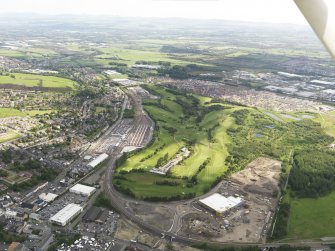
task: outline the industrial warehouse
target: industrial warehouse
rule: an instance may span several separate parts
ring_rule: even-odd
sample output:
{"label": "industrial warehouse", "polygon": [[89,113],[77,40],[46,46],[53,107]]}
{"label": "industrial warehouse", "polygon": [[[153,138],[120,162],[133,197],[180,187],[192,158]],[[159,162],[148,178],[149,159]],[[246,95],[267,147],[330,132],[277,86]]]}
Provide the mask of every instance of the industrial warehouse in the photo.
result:
{"label": "industrial warehouse", "polygon": [[88,186],[80,184],[77,184],[72,187],[71,187],[69,191],[76,194],[82,195],[88,197],[92,195],[95,191],[96,189],[93,187]]}
{"label": "industrial warehouse", "polygon": [[206,208],[218,214],[223,214],[228,212],[232,209],[236,208],[243,205],[244,204],[244,200],[242,198],[238,197],[228,196],[230,197],[225,197],[218,193],[215,193],[210,196],[203,199],[199,200],[199,203]]}
{"label": "industrial warehouse", "polygon": [[109,211],[105,209],[96,207],[91,207],[86,213],[83,217],[83,221],[88,222],[94,222],[102,224],[105,223],[106,220],[109,215]]}
{"label": "industrial warehouse", "polygon": [[63,226],[67,225],[72,220],[83,211],[83,208],[80,206],[76,204],[69,204],[61,210],[56,214],[49,219],[50,222],[58,225]]}
{"label": "industrial warehouse", "polygon": [[90,162],[89,161],[88,166],[92,167],[93,168],[94,168],[100,164],[104,161],[109,157],[109,155],[105,153],[104,153],[100,155],[96,158]]}

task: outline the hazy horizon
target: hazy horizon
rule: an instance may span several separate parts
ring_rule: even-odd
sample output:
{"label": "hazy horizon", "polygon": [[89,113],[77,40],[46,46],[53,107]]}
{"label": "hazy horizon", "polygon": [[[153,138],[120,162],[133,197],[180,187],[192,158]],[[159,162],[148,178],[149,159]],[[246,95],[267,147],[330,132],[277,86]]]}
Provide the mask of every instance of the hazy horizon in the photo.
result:
{"label": "hazy horizon", "polygon": [[69,1],[63,0],[50,0],[46,1],[40,0],[3,0],[0,12],[3,15],[12,15],[21,14],[51,16],[52,17],[64,15],[88,16],[97,17],[133,17],[156,18],[180,18],[204,20],[219,20],[249,22],[268,23],[280,23],[307,24],[307,23],[292,0],[257,0],[253,1],[241,0],[142,0],[128,0],[118,1],[114,0],[110,1],[106,0],[73,0]]}

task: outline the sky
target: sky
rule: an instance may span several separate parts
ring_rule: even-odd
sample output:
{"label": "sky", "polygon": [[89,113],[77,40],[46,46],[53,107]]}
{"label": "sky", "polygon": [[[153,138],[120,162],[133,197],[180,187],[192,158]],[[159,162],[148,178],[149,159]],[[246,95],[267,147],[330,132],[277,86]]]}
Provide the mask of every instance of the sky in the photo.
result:
{"label": "sky", "polygon": [[176,17],[206,19],[219,19],[245,21],[260,22],[283,23],[291,23],[306,24],[305,20],[292,0],[0,0],[0,15],[3,13],[34,13],[52,15],[67,14],[104,15],[115,16],[150,17]]}

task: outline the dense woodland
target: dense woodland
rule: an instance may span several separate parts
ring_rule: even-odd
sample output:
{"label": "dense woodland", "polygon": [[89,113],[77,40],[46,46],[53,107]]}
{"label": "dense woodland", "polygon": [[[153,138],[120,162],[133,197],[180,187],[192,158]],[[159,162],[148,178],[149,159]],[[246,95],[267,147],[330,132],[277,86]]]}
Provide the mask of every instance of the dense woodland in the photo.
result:
{"label": "dense woodland", "polygon": [[301,197],[318,197],[323,196],[329,193],[335,189],[335,152],[331,151],[321,150],[307,150],[298,152],[294,156],[294,163],[293,167],[291,171],[289,182],[290,187],[294,195]]}

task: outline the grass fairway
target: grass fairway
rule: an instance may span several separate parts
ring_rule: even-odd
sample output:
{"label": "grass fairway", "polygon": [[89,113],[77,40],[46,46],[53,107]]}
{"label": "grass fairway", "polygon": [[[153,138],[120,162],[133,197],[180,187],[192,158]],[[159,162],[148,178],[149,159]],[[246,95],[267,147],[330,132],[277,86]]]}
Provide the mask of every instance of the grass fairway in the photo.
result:
{"label": "grass fairway", "polygon": [[28,55],[32,55],[34,57],[45,57],[57,55],[57,53],[51,49],[41,48],[33,48],[27,47],[29,48],[20,48],[19,51],[24,53]]}
{"label": "grass fairway", "polygon": [[[175,186],[164,186],[160,185],[160,186],[155,185],[155,182],[159,180],[156,174],[148,173],[131,173],[125,177],[128,179],[122,184],[128,188],[134,193],[137,198],[154,197],[168,197],[177,195],[182,194],[186,194],[194,192],[194,188],[188,188],[184,186],[182,181],[179,181],[181,185]],[[176,179],[172,178],[165,178],[164,181],[176,181]],[[137,182],[140,180],[142,182]]]}
{"label": "grass fairway", "polygon": [[288,226],[288,238],[300,239],[304,239],[326,237],[330,237],[335,236],[335,196],[335,192],[333,192],[327,196],[316,199],[304,199],[292,200],[291,204],[291,208]]}
{"label": "grass fairway", "polygon": [[[289,119],[278,121],[268,115],[263,111],[256,109],[217,103],[210,103],[210,99],[203,98],[173,90],[150,86],[151,91],[162,98],[158,100],[148,100],[143,104],[146,110],[156,123],[156,136],[154,141],[150,146],[135,153],[130,153],[118,167],[113,182],[118,189],[139,199],[158,200],[183,199],[201,195],[206,192],[225,175],[243,169],[248,163],[261,156],[269,157],[287,162],[293,149],[314,147],[328,145],[333,139],[322,132],[321,126],[310,119],[303,119],[299,120]],[[157,174],[153,174],[149,172],[152,168],[161,166],[168,161],[173,159],[182,147],[188,148],[191,152],[190,156],[171,168],[166,176]],[[159,161],[163,159],[163,164]]]}
{"label": "grass fairway", "polygon": [[0,118],[12,117],[17,116],[26,116],[26,114],[16,109],[8,108],[0,108]]}
{"label": "grass fairway", "polygon": [[20,85],[30,87],[40,87],[51,88],[70,89],[68,90],[74,89],[75,85],[75,82],[71,80],[63,78],[51,76],[47,76],[31,74],[16,73],[12,73],[8,76],[2,75],[0,75],[0,85],[11,84],[16,85]]}
{"label": "grass fairway", "polygon": [[[159,102],[152,100],[145,104],[145,108],[152,118],[156,119],[156,124],[159,128],[155,140],[151,146],[128,158],[123,165],[118,168],[118,173],[117,177],[114,181],[120,186],[129,188],[136,198],[161,197],[168,197],[183,196],[188,194],[199,195],[207,191],[216,180],[216,179],[224,174],[227,169],[225,164],[225,160],[228,155],[228,151],[227,144],[231,143],[226,131],[234,124],[233,118],[229,116],[229,110],[224,111],[224,106],[218,110],[204,112],[201,122],[195,122],[197,115],[190,115],[181,104],[183,101],[185,105],[192,106],[192,102],[198,99],[193,96],[189,97],[182,95],[175,95],[165,90],[154,87],[150,87],[161,94],[162,98]],[[172,168],[167,176],[154,174],[147,172],[157,165],[158,160],[167,154],[169,159],[173,159],[178,152],[180,148],[185,146],[192,152],[191,156]],[[173,182],[175,185],[157,185],[157,182]],[[208,134],[208,130],[212,130],[214,140],[210,140]],[[207,160],[210,160],[203,169],[199,170],[200,166]],[[190,180],[196,176],[197,183],[190,184]],[[208,107],[203,106],[201,100],[199,109],[207,109]],[[168,130],[174,127],[176,131],[172,133]],[[212,127],[217,124],[215,128]]]}

